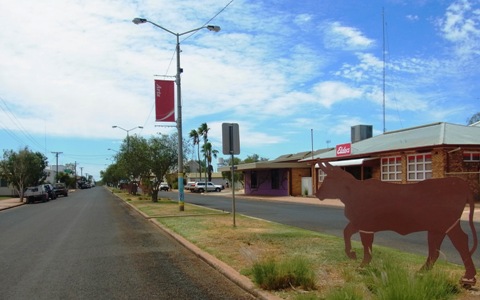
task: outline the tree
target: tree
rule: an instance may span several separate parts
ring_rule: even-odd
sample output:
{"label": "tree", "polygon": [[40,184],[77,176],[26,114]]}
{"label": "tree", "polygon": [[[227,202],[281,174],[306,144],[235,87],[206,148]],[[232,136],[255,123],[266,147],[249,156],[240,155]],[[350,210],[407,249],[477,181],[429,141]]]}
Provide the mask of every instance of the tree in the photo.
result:
{"label": "tree", "polygon": [[105,171],[101,171],[101,173],[102,181],[107,184],[114,186],[118,186],[121,180],[127,180],[128,178],[127,172],[123,169],[121,165],[117,163],[116,163],[109,165]]}
{"label": "tree", "polygon": [[250,157],[250,155],[245,158],[242,163],[250,163],[262,161],[268,161],[268,158],[263,158],[261,157],[257,154],[252,154]]}
{"label": "tree", "polygon": [[[150,171],[149,160],[149,147],[148,143],[146,139],[137,135],[133,135],[135,136],[130,136],[124,140],[117,155],[117,163],[121,166],[119,167],[126,171],[128,179],[131,180],[140,180],[142,176],[148,176]],[[130,192],[135,193],[132,189]]]}
{"label": "tree", "polygon": [[158,194],[161,183],[166,176],[168,172],[176,166],[178,154],[177,148],[178,142],[175,136],[162,135],[159,137],[151,137],[148,142],[149,149],[150,171],[153,176],[152,189],[152,201],[157,203],[158,199]]}
{"label": "tree", "polygon": [[202,147],[204,156],[204,160],[206,168],[205,170],[206,176],[204,177],[207,177],[208,168],[207,161],[207,156],[205,150],[206,145],[208,141],[208,133],[210,129],[207,124],[208,123],[202,123],[197,130],[198,132],[199,137],[203,137],[203,145]]}
{"label": "tree", "polygon": [[1,177],[6,179],[14,188],[18,193],[20,197],[20,201],[23,201],[24,189],[29,186],[35,186],[43,182],[47,176],[45,169],[47,167],[48,163],[46,156],[39,152],[32,152],[26,146],[25,148],[16,153],[12,150],[4,150],[3,159],[0,163],[0,173]]}
{"label": "tree", "polygon": [[478,112],[475,114],[467,120],[467,125],[470,125],[479,121],[480,121],[480,112]]}
{"label": "tree", "polygon": [[194,146],[197,145],[197,149],[198,165],[198,171],[200,175],[200,182],[201,180],[201,170],[200,151],[200,138],[198,130],[192,129],[189,134],[189,137],[193,140],[193,144]]}
{"label": "tree", "polygon": [[203,152],[206,159],[207,165],[208,181],[209,181],[213,180],[211,179],[213,170],[213,168],[211,164],[212,160],[212,156],[213,158],[217,158],[218,150],[216,150],[212,149],[212,145],[210,142],[206,142],[208,143],[204,144],[202,151]]}
{"label": "tree", "polygon": [[[237,172],[234,172],[234,181],[237,182],[241,182],[242,184],[244,183],[244,179],[243,172],[239,171],[235,171]],[[231,171],[226,171],[222,172],[222,178],[227,180],[229,181],[233,180],[232,179]],[[237,157],[234,157],[233,163],[235,164],[233,165],[238,165],[242,163],[241,159]],[[231,168],[232,164],[232,160],[230,159],[226,159],[225,161]]]}
{"label": "tree", "polygon": [[59,172],[57,176],[58,181],[65,184],[68,187],[75,187],[75,183],[76,179],[69,174],[64,172]]}

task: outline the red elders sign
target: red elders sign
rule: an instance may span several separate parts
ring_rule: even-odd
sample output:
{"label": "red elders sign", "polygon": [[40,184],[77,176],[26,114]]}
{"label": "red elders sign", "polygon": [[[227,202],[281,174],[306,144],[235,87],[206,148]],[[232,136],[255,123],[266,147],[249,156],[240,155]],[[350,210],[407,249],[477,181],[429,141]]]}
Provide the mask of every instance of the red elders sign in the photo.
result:
{"label": "red elders sign", "polygon": [[351,143],[347,143],[345,144],[341,144],[336,146],[336,156],[347,156],[351,155]]}
{"label": "red elders sign", "polygon": [[155,90],[156,122],[175,122],[174,93],[174,81],[155,80]]}

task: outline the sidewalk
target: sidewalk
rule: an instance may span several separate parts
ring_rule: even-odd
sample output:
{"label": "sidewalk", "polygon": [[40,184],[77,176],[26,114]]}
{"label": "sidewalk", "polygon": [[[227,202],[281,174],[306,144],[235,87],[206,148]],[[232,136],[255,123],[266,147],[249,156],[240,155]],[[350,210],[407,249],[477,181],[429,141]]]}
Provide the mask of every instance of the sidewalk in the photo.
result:
{"label": "sidewalk", "polygon": [[20,202],[20,198],[9,198],[11,199],[0,200],[0,211],[3,210],[19,206],[25,204],[25,202]]}

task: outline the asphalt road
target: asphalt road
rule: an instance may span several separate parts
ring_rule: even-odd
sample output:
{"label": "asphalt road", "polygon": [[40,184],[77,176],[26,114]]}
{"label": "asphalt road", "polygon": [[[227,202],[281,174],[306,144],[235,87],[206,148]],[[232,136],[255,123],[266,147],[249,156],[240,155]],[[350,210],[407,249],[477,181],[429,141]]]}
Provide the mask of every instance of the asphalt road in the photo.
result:
{"label": "asphalt road", "polygon": [[[316,205],[297,203],[253,200],[250,198],[244,198],[236,196],[236,212],[241,214],[323,233],[336,236],[343,238],[343,230],[347,223],[342,207],[335,207]],[[408,252],[425,256],[425,260],[428,253],[426,232],[418,232],[403,236],[394,232],[388,231],[376,233],[373,247],[380,245]],[[185,202],[232,212],[232,201],[231,196],[227,197],[215,195],[191,193],[187,191],[185,195]],[[463,265],[461,258],[447,236],[441,246],[442,253],[438,259],[458,264]],[[480,245],[473,256],[474,262],[477,268],[480,267]],[[469,236],[470,245],[472,244],[471,231],[467,222],[462,221],[462,228]],[[161,192],[173,199],[177,199],[178,195],[176,192]],[[480,223],[474,223],[478,234],[480,233]],[[359,241],[359,235],[355,234],[352,239]],[[362,257],[363,253],[357,251],[357,257]]]}
{"label": "asphalt road", "polygon": [[199,259],[188,250],[141,217],[105,189],[97,187],[86,190],[80,190],[64,198],[60,197],[50,202],[22,206],[0,212],[0,299],[252,299],[251,296]]}

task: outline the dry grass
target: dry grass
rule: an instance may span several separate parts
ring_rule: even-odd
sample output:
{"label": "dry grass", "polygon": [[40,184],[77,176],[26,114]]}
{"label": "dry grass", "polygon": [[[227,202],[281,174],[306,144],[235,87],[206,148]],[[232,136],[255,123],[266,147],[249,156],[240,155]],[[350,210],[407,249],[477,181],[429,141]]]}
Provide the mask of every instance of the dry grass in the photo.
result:
{"label": "dry grass", "polygon": [[[241,273],[251,278],[253,263],[269,258],[283,260],[300,256],[310,262],[316,275],[316,291],[301,291],[294,289],[274,292],[279,296],[285,299],[328,299],[328,295],[336,289],[345,287],[362,293],[364,299],[373,299],[367,283],[365,277],[368,270],[358,268],[359,262],[347,259],[343,250],[343,239],[280,224],[238,215],[236,217],[236,227],[233,227],[232,215],[185,203],[185,212],[179,212],[178,203],[165,198],[156,203],[146,200],[136,200],[131,196],[119,195],[124,199],[131,198],[130,203],[148,215],[156,217],[158,221],[207,252],[228,264]],[[415,272],[419,270],[426,257],[417,256],[386,248],[375,246],[373,266],[384,261],[388,261],[394,265],[401,265]],[[455,280],[459,279],[463,273],[463,267],[441,262],[437,262],[435,269],[446,273]],[[455,299],[468,299],[469,293],[464,291]],[[361,245],[353,242],[354,249],[360,254]]]}

